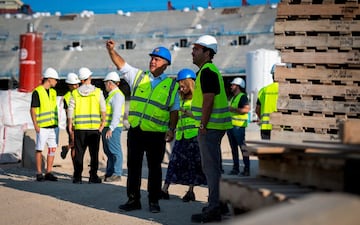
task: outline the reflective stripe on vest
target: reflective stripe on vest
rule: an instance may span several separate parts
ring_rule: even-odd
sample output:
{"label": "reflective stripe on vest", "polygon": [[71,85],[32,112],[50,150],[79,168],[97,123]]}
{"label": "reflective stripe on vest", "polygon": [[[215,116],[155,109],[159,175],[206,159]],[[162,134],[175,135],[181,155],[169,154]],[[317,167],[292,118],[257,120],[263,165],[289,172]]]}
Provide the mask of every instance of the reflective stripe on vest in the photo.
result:
{"label": "reflective stripe on vest", "polygon": [[279,83],[275,82],[263,88],[259,91],[259,99],[261,106],[261,122],[260,126],[261,130],[271,130],[272,128],[272,124],[270,124],[270,114],[277,111],[278,88],[278,84]]}
{"label": "reflective stripe on vest", "polygon": [[140,70],[136,76],[134,83],[132,94],[130,98],[130,102],[128,118],[131,127],[136,127],[140,125],[140,128],[144,131],[167,132],[170,118],[170,108],[174,103],[176,93],[178,89],[178,85],[176,81],[170,78],[166,78],[159,83],[153,90],[148,72],[144,73]]}
{"label": "reflective stripe on vest", "polygon": [[72,92],[73,97],[75,102],[74,121],[75,129],[84,130],[92,130],[97,129],[100,127],[101,121],[100,102],[99,102],[101,91],[99,88],[96,88],[94,92],[91,93],[87,96],[81,96],[77,89]]}
{"label": "reflective stripe on vest", "polygon": [[[182,138],[189,139],[195,137],[198,133],[198,129],[195,125],[196,122],[195,119],[187,115],[181,111],[179,111],[179,117],[177,125],[176,134],[176,140],[181,140]],[[182,106],[182,109],[185,110],[190,111],[191,107],[191,104],[192,100],[181,100],[180,102]]]}
{"label": "reflective stripe on vest", "polygon": [[[235,112],[231,112],[232,118],[232,124],[233,126],[242,127],[247,127],[248,123],[248,113],[242,114],[237,113]],[[230,101],[230,106],[234,108],[238,108],[239,100],[240,102],[241,97],[245,95],[244,93],[240,93],[237,95],[232,97]]]}
{"label": "reflective stripe on vest", "polygon": [[217,74],[220,87],[220,94],[215,95],[213,108],[206,128],[211,129],[226,130],[232,128],[231,117],[228,106],[226,93],[225,91],[223,79],[220,73],[213,63],[207,63],[199,70],[195,83],[195,87],[193,97],[192,106],[191,110],[196,120],[196,126],[198,127],[200,124],[202,115],[203,97],[200,80],[202,71],[204,68],[208,68]]}
{"label": "reflective stripe on vest", "polygon": [[[118,93],[123,96],[125,96],[124,95],[121,90],[117,88],[110,93],[106,99],[106,118],[105,127],[109,127],[111,123],[112,119],[112,115],[113,109],[112,111],[112,106],[110,103],[111,100],[116,93]],[[122,104],[121,114],[119,120],[120,118],[119,123],[117,127],[123,127],[123,117],[125,110],[125,104]]]}
{"label": "reflective stripe on vest", "polygon": [[39,85],[41,86],[36,87],[34,91],[37,91],[39,98],[40,103],[40,107],[35,107],[36,120],[38,124],[38,126],[43,128],[45,127],[54,126],[58,125],[58,114],[56,96],[57,98],[57,93],[55,89],[51,88],[49,90],[49,95],[43,85]]}

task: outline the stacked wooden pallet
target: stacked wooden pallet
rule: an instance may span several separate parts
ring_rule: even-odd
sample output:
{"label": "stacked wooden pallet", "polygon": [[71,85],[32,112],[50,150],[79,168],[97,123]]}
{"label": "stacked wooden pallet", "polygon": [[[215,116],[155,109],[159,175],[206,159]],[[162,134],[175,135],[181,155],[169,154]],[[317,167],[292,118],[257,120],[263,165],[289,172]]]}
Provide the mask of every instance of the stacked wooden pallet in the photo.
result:
{"label": "stacked wooden pallet", "polygon": [[339,139],[339,120],[360,120],[360,5],[358,0],[294,0],[283,0],[279,5],[274,29],[275,37],[275,48],[281,51],[282,62],[286,63],[289,67],[277,67],[275,71],[275,80],[279,82],[279,89],[278,112],[272,114],[273,133],[272,137],[276,139],[287,137],[295,137],[303,140],[307,139],[328,140]]}

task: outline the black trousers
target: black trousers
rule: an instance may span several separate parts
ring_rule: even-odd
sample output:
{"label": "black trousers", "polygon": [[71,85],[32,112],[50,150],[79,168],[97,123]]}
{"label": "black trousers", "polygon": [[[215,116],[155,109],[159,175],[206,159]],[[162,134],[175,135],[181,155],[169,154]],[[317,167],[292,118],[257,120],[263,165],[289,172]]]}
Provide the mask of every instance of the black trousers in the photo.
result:
{"label": "black trousers", "polygon": [[164,156],[166,143],[165,138],[165,132],[153,132],[143,131],[138,127],[135,128],[130,128],[128,132],[127,147],[128,147],[127,162],[128,171],[127,188],[127,194],[130,199],[135,199],[137,200],[141,198],[140,190],[142,174],[142,166],[144,151],[146,154],[147,163],[148,169],[148,194],[149,202],[157,203],[160,197],[162,181],[162,170],[161,165]]}
{"label": "black trousers", "polygon": [[73,179],[81,179],[83,170],[83,161],[85,152],[87,147],[89,148],[90,160],[90,172],[89,170],[90,177],[97,177],[97,172],[99,165],[99,152],[100,136],[100,132],[97,130],[75,130],[74,137],[75,135],[75,147],[74,170],[74,174]]}

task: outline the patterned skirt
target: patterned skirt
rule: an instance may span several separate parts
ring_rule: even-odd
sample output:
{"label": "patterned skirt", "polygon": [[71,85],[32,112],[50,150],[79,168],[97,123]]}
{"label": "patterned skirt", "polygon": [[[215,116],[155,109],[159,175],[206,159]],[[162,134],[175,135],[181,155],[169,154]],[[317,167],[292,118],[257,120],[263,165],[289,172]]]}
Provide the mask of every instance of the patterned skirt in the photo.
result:
{"label": "patterned skirt", "polygon": [[165,183],[171,184],[194,185],[194,186],[207,184],[205,176],[202,170],[201,163],[201,159],[199,147],[197,140],[197,136],[193,138],[189,139],[176,140],[173,147],[170,157],[169,165],[168,166],[166,176]]}

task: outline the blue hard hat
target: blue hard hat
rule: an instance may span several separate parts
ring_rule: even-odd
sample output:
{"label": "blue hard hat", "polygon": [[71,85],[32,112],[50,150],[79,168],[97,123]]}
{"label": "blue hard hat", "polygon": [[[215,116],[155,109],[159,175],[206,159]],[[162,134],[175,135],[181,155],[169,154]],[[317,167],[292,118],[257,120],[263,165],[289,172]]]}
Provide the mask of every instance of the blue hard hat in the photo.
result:
{"label": "blue hard hat", "polygon": [[180,70],[177,75],[177,79],[176,80],[178,81],[183,80],[189,78],[191,78],[195,80],[196,78],[196,74],[190,69],[185,68],[185,69]]}
{"label": "blue hard hat", "polygon": [[159,46],[161,47],[158,47],[154,49],[153,50],[149,55],[152,56],[157,56],[162,58],[166,60],[167,60],[169,65],[171,64],[171,56],[170,52],[167,48],[163,47]]}

